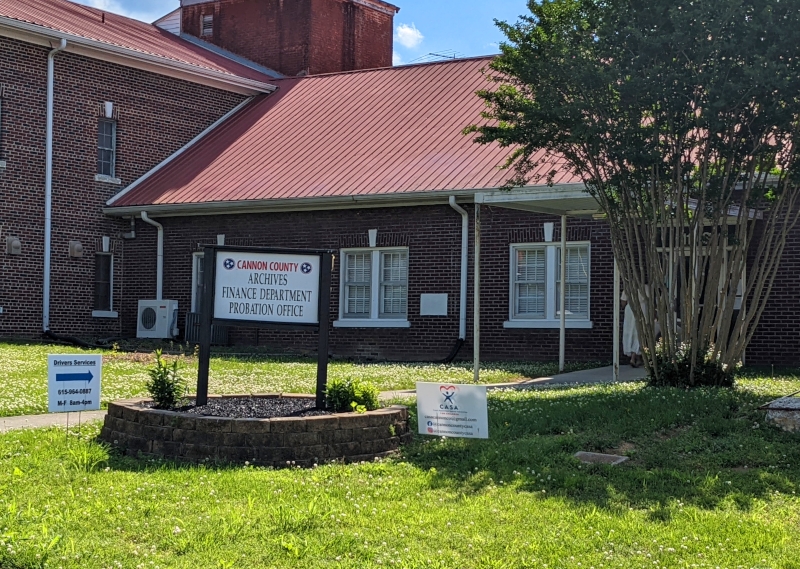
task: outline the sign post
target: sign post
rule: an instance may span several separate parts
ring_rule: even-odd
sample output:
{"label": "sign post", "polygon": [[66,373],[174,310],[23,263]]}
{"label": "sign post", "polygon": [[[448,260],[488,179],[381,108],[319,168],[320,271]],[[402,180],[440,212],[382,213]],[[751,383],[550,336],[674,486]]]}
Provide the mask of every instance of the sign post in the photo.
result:
{"label": "sign post", "polygon": [[102,373],[102,355],[71,354],[59,355],[50,354],[48,358],[48,412],[66,412],[100,410],[101,381]]}
{"label": "sign post", "polygon": [[324,408],[327,372],[330,289],[333,255],[331,251],[273,249],[237,247],[209,246],[204,249],[204,278],[202,302],[197,396],[196,405],[207,405],[211,336],[212,325],[243,326],[269,328],[311,329],[319,332],[319,348],[317,372],[316,403],[318,408]]}
{"label": "sign post", "polygon": [[419,434],[466,438],[488,438],[488,421],[486,385],[471,385],[439,383],[416,383],[417,397]]}

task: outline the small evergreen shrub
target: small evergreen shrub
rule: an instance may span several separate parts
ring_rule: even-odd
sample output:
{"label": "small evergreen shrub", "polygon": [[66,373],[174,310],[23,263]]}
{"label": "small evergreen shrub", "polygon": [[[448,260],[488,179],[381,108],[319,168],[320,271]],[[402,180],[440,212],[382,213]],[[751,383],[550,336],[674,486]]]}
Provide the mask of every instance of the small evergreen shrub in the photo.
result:
{"label": "small evergreen shrub", "polygon": [[694,378],[694,382],[690,384],[690,373],[692,354],[692,346],[687,343],[682,344],[678,353],[674,359],[670,358],[663,347],[663,343],[659,342],[655,355],[655,361],[660,374],[658,380],[651,375],[648,379],[649,385],[654,386],[679,387],[732,387],[740,366],[726,366],[715,359],[713,355],[713,346],[697,351]]}
{"label": "small evergreen shrub", "polygon": [[162,351],[159,349],[155,351],[156,362],[155,366],[148,371],[150,378],[147,383],[146,387],[155,404],[155,408],[160,409],[170,409],[175,408],[186,391],[186,386],[185,382],[179,373],[179,364],[177,359],[170,364],[162,358]]}
{"label": "small evergreen shrub", "polygon": [[369,383],[356,379],[332,379],[328,381],[326,393],[326,400],[328,408],[335,412],[360,411],[374,410],[378,408],[378,397],[379,393],[376,387]]}

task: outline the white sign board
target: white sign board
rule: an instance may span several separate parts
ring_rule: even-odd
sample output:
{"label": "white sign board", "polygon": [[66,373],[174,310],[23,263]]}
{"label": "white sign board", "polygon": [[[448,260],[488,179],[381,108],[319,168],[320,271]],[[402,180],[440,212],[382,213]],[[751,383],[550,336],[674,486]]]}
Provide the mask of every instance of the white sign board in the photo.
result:
{"label": "white sign board", "polygon": [[217,258],[215,293],[214,318],[220,319],[298,324],[318,324],[319,285],[321,265],[320,257],[314,255],[218,251]]}
{"label": "white sign board", "polygon": [[50,354],[48,358],[48,396],[50,412],[64,412],[100,410],[100,402],[102,367],[102,356],[77,354],[54,355]]}
{"label": "white sign board", "polygon": [[420,434],[467,438],[488,438],[488,420],[486,386],[439,383],[416,383],[419,430]]}

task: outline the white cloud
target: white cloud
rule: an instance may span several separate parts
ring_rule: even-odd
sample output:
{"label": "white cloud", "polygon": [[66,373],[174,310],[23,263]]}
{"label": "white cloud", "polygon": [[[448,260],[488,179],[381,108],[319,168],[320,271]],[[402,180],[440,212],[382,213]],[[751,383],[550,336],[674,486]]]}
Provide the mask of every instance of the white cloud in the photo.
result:
{"label": "white cloud", "polygon": [[410,49],[414,48],[420,45],[425,37],[423,35],[416,27],[413,23],[411,25],[403,24],[398,25],[396,29],[396,40],[403,46]]}
{"label": "white cloud", "polygon": [[130,4],[130,1],[126,2],[118,0],[73,0],[79,3],[98,9],[143,21],[150,23],[154,21],[170,11],[163,8],[157,10],[143,11],[133,10],[126,8],[125,4]]}
{"label": "white cloud", "polygon": [[393,51],[392,58],[392,65],[397,66],[397,65],[401,65],[403,63],[401,55],[396,51]]}

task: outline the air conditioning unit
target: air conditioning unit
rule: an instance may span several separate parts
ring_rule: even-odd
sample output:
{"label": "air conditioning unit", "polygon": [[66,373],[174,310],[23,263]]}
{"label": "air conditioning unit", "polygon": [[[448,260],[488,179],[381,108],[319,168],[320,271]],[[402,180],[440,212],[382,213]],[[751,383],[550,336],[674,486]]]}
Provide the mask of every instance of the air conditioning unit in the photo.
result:
{"label": "air conditioning unit", "polygon": [[137,332],[137,338],[152,338],[167,339],[176,337],[178,334],[178,302],[174,300],[139,300],[138,305]]}

